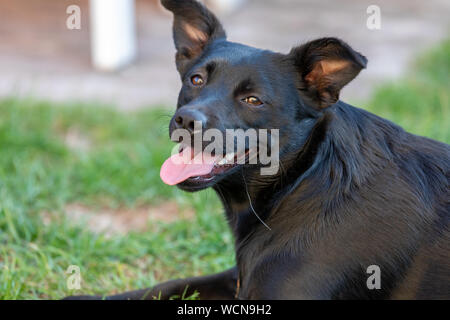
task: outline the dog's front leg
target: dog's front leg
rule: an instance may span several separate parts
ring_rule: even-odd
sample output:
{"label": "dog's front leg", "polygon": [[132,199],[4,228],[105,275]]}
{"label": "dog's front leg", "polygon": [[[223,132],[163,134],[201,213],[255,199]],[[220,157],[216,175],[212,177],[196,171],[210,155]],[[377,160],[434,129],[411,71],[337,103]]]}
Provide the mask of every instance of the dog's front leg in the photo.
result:
{"label": "dog's front leg", "polygon": [[[105,296],[104,300],[146,300],[159,299],[163,300],[187,298],[198,292],[200,300],[230,300],[235,298],[237,282],[237,268],[235,267],[226,271],[217,274],[206,276],[183,279],[172,280],[158,285],[152,288],[133,291],[111,296]],[[64,299],[89,300],[100,300],[104,298],[100,296],[72,296]]]}

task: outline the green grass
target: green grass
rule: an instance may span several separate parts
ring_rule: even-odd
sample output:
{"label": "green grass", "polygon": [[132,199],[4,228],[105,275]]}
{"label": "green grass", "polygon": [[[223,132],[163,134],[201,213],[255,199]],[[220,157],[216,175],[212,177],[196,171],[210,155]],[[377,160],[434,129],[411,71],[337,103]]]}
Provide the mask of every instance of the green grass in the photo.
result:
{"label": "green grass", "polygon": [[[80,265],[83,280],[81,292],[101,294],[151,286],[160,281],[189,274],[198,275],[207,272],[217,272],[233,264],[232,239],[222,218],[218,201],[211,191],[190,195],[164,185],[159,179],[159,168],[173,147],[168,138],[168,112],[159,110],[143,111],[126,115],[110,109],[93,106],[68,105],[60,106],[35,101],[8,99],[0,102],[0,299],[15,299],[58,298],[75,293],[67,291],[65,270],[71,265]],[[193,208],[197,214],[194,221],[180,221],[170,224],[150,223],[148,232],[106,238],[68,220],[63,216],[65,204],[76,203],[96,207],[129,207],[158,204],[165,201],[175,201],[181,206]],[[63,141],[67,133],[75,128],[92,141],[88,152],[70,150]],[[41,218],[43,212],[52,212],[61,218],[45,226]]]}
{"label": "green grass", "polygon": [[413,66],[413,70],[403,78],[383,85],[376,90],[372,98],[366,105],[368,110],[388,119],[400,125],[409,131],[419,135],[425,136],[448,143],[450,143],[450,40],[447,40],[438,47],[428,52],[419,57]]}
{"label": "green grass", "polygon": [[[102,294],[147,287],[168,279],[217,272],[234,265],[233,242],[216,196],[210,191],[194,194],[186,194],[175,188],[166,186],[159,180],[159,168],[173,146],[169,141],[167,127],[170,112],[158,108],[125,114],[110,108],[81,104],[57,104],[12,98],[0,100],[0,299],[26,299],[59,298],[73,294]],[[450,42],[446,41],[443,45],[418,59],[413,71],[403,79],[381,86],[366,105],[370,111],[392,120],[414,133],[427,136],[450,143],[449,119],[450,109],[449,102]],[[96,208],[136,207],[159,204],[166,201],[174,201],[182,207],[194,208],[196,215],[192,220],[181,220],[174,223],[149,223],[147,231],[109,237],[89,231],[83,224],[71,221],[63,214],[67,204],[77,203]],[[65,144],[64,138],[72,129],[81,132],[91,142],[88,151],[72,150]],[[65,271],[71,265],[79,265],[83,279],[81,291],[67,290]],[[41,215],[49,212],[53,218],[49,224],[44,223]]]}

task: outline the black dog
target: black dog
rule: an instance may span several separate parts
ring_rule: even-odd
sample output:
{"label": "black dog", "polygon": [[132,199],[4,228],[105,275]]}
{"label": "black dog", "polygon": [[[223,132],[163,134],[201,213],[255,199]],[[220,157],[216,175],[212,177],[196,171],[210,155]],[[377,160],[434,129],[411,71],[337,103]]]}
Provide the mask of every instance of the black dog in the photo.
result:
{"label": "black dog", "polygon": [[[202,299],[437,299],[450,298],[450,280],[449,179],[450,147],[445,144],[407,133],[393,123],[339,101],[339,91],[366,66],[367,59],[337,38],[324,38],[301,45],[286,55],[229,42],[221,25],[214,15],[194,0],[163,0],[161,4],[174,13],[174,38],[177,51],[176,62],[183,84],[179,97],[177,112],[171,122],[170,131],[181,128],[193,131],[193,121],[200,121],[204,128],[280,128],[280,169],[276,175],[261,176],[258,165],[231,165],[202,176],[188,178],[177,184],[181,188],[191,192],[212,186],[222,200],[230,227],[234,233],[237,267],[216,275],[167,282],[152,288],[109,297],[115,299],[167,298],[182,294],[187,287],[187,295],[197,291]],[[379,270],[381,279],[378,289],[367,286],[371,266]]]}

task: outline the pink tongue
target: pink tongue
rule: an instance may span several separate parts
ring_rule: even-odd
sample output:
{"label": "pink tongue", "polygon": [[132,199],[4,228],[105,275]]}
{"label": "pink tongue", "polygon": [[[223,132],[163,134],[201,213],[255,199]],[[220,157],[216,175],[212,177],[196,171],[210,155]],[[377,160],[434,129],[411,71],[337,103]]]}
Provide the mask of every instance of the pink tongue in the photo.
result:
{"label": "pink tongue", "polygon": [[206,175],[211,172],[214,166],[214,157],[209,156],[199,153],[195,158],[191,159],[191,148],[188,147],[183,150],[183,152],[172,156],[163,163],[160,173],[161,180],[168,185],[176,185],[186,180],[191,177]]}

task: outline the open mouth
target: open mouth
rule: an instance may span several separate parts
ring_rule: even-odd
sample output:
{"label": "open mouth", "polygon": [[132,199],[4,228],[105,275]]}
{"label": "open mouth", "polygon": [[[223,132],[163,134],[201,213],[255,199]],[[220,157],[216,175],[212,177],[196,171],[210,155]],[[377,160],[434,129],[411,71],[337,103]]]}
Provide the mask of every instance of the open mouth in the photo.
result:
{"label": "open mouth", "polygon": [[186,147],[176,154],[166,160],[161,169],[160,175],[163,182],[169,185],[176,185],[190,187],[202,187],[215,181],[219,177],[224,175],[241,164],[248,162],[249,154],[249,150],[240,153],[232,152],[225,155],[207,155],[201,152],[194,156],[194,152],[190,147]]}

